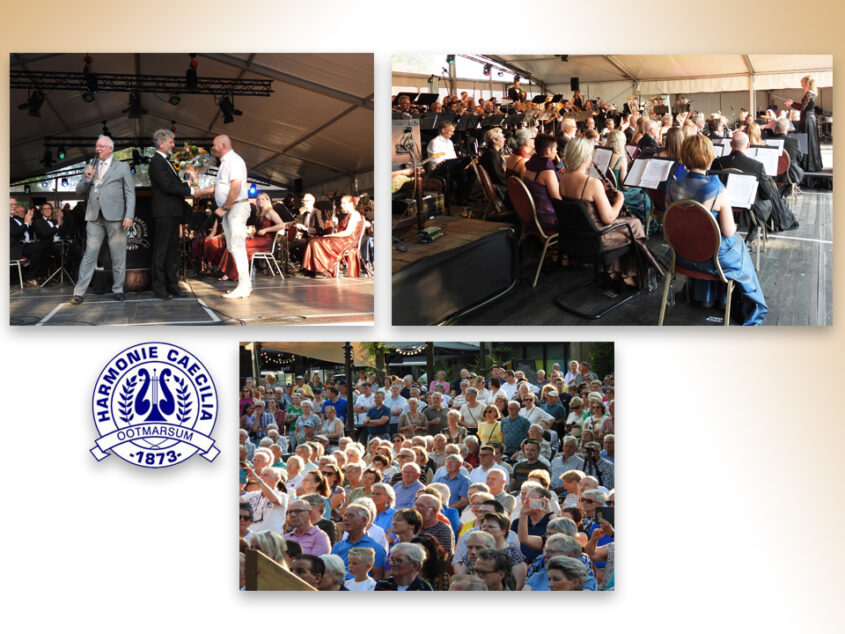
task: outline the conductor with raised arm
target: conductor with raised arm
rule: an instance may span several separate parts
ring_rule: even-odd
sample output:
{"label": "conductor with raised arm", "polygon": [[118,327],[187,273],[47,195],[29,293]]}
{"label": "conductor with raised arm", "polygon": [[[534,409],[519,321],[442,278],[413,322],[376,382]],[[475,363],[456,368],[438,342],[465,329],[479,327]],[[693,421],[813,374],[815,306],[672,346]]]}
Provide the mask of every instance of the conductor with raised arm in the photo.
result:
{"label": "conductor with raised arm", "polygon": [[125,301],[124,289],[127,232],[134,224],[135,204],[135,188],[129,165],[113,158],[114,144],[111,138],[103,135],[97,139],[95,146],[96,160],[86,166],[83,177],[76,186],[77,194],[88,194],[85,217],[87,238],[86,249],[79,271],[79,278],[70,303],[74,305],[81,304],[92,277],[103,240],[107,239],[112,262],[113,282],[112,289],[115,300]]}

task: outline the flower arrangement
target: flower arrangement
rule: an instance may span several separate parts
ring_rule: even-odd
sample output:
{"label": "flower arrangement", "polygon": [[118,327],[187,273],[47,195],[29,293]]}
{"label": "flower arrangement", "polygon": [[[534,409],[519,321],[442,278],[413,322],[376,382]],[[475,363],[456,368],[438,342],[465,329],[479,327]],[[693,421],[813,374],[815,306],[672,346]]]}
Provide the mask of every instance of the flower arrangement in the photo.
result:
{"label": "flower arrangement", "polygon": [[203,172],[207,169],[210,158],[208,151],[201,147],[185,144],[183,148],[173,153],[172,163],[174,168],[178,173],[185,169],[184,173],[193,172],[199,174]]}

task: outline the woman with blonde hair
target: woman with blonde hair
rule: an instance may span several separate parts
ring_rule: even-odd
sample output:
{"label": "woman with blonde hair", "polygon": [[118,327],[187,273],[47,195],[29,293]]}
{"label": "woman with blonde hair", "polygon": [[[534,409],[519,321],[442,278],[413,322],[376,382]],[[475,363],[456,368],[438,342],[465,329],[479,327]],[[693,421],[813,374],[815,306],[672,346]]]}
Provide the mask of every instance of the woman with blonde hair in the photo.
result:
{"label": "woman with blonde hair", "polygon": [[784,103],[785,108],[792,108],[800,112],[800,122],[799,131],[807,134],[808,149],[802,166],[807,172],[821,171],[823,167],[820,151],[817,121],[815,111],[815,101],[817,96],[815,80],[809,75],[801,78],[801,86],[804,91],[801,101],[797,104],[788,98]]}
{"label": "woman with blonde hair", "polygon": [[624,197],[624,207],[631,214],[645,222],[649,215],[651,208],[651,202],[645,191],[638,187],[622,187],[622,183],[626,178],[628,170],[628,157],[625,145],[625,134],[618,130],[608,132],[605,143],[606,146],[614,151],[609,162],[609,168],[613,173],[617,183],[620,187]]}

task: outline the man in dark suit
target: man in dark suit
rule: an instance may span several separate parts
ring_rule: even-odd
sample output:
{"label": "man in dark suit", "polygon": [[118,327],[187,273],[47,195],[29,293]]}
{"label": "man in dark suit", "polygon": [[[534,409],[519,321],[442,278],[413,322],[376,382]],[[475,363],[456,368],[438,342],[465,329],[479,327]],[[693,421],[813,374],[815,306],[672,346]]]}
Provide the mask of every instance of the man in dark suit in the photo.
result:
{"label": "man in dark suit", "polygon": [[157,151],[150,160],[149,171],[152,192],[151,201],[151,214],[154,224],[154,234],[152,268],[152,285],[154,293],[159,299],[168,300],[171,296],[184,297],[188,294],[178,286],[178,236],[184,210],[185,198],[192,195],[192,187],[180,179],[168,158],[175,145],[175,135],[171,130],[161,129],[152,134]]}
{"label": "man in dark suit", "polygon": [[519,80],[515,80],[513,86],[510,87],[508,91],[508,98],[515,102],[521,102],[525,101],[526,95],[525,91],[521,89]]}
{"label": "man in dark suit", "polygon": [[768,138],[784,140],[784,149],[790,157],[789,176],[792,181],[796,184],[800,183],[804,176],[804,170],[800,167],[801,155],[798,141],[794,136],[790,136],[787,132],[789,128],[789,122],[784,118],[778,119],[774,127],[776,133],[772,135]]}
{"label": "man in dark suit", "polygon": [[[732,168],[739,169],[742,173],[757,176],[758,184],[757,196],[752,211],[760,224],[768,223],[770,217],[774,220],[775,231],[796,228],[798,224],[788,207],[782,203],[780,198],[771,179],[765,172],[763,163],[746,155],[745,151],[749,148],[749,136],[740,130],[733,134],[731,141],[732,150],[730,154],[714,160],[711,169],[716,170],[722,170]],[[750,242],[756,233],[755,228],[751,228],[745,241]]]}
{"label": "man in dark suit", "polygon": [[46,277],[47,257],[47,243],[36,242],[32,224],[35,214],[35,209],[27,210],[24,205],[18,205],[16,199],[10,199],[10,245],[10,259],[18,259],[24,257],[29,258],[29,265],[24,274],[24,283],[28,286],[35,287],[39,286],[38,279]]}
{"label": "man in dark suit", "polygon": [[640,151],[638,156],[643,158],[656,155],[660,152],[660,148],[656,140],[656,138],[660,125],[657,121],[651,120],[646,124],[645,133],[638,143]]}

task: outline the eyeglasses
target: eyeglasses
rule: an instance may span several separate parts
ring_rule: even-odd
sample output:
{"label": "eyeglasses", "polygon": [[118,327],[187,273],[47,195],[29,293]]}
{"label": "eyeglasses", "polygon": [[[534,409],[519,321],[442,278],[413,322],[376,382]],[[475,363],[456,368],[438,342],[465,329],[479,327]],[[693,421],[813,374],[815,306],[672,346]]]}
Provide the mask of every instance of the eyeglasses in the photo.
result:
{"label": "eyeglasses", "polygon": [[484,576],[491,573],[498,572],[495,570],[482,570],[476,567],[474,572],[478,575]]}
{"label": "eyeglasses", "polygon": [[251,518],[252,517],[243,515],[239,517],[240,522],[241,521],[251,521]]}
{"label": "eyeglasses", "polygon": [[389,560],[392,565],[400,565],[409,561],[408,559],[398,558],[394,557],[390,557]]}
{"label": "eyeglasses", "polygon": [[596,504],[596,501],[593,499],[583,498],[583,496],[580,500],[582,504]]}
{"label": "eyeglasses", "polygon": [[290,509],[292,510],[287,510],[286,514],[289,515],[293,514],[308,513],[309,511],[310,510],[302,509]]}
{"label": "eyeglasses", "polygon": [[323,476],[330,477],[334,476],[335,475],[334,472],[330,471],[324,471],[326,472],[321,472]]}

